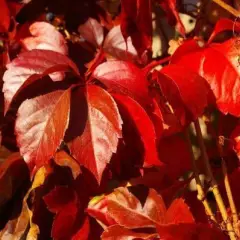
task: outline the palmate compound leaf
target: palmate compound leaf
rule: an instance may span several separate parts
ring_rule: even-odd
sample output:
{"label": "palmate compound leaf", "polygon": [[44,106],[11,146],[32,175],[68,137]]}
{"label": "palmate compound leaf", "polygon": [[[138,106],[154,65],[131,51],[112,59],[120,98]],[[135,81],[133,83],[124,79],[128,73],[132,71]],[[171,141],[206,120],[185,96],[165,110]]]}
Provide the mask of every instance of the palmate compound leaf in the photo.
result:
{"label": "palmate compound leaf", "polygon": [[77,66],[66,56],[59,53],[48,50],[33,50],[26,52],[22,53],[10,63],[6,66],[7,68],[4,74],[3,79],[4,83],[3,88],[5,103],[5,107],[4,111],[6,113],[15,95],[29,83],[27,82],[32,82],[36,80],[40,80],[41,82],[41,77],[49,74],[53,81],[61,81],[64,77],[64,73],[59,71],[73,71],[77,76],[79,73]]}
{"label": "palmate compound leaf", "polygon": [[200,75],[207,80],[214,95],[217,107],[221,112],[225,114],[229,113],[235,116],[240,116],[240,73],[239,60],[240,38],[232,38],[227,41],[223,43],[213,44],[208,45],[203,48],[199,47],[198,50],[187,52],[188,51],[179,53],[184,46],[184,44],[180,46],[172,57],[171,62],[179,64],[196,72]]}
{"label": "palmate compound leaf", "polygon": [[101,181],[102,175],[105,168],[108,163],[109,163],[113,153],[116,153],[118,143],[118,139],[122,137],[122,121],[116,104],[114,100],[109,93],[108,93],[103,89],[96,86],[90,85],[86,87],[85,94],[87,103],[88,111],[88,117],[86,123],[85,128],[82,134],[74,139],[71,144],[70,149],[72,154],[78,162],[84,166],[91,171],[96,178],[99,184]]}
{"label": "palmate compound leaf", "polygon": [[[161,196],[153,189],[149,189],[148,195],[143,205],[127,188],[121,187],[118,188],[112,193],[106,196],[108,210],[105,214],[110,216],[111,218],[115,220],[117,224],[110,225],[105,231],[102,236],[109,237],[105,239],[115,239],[116,235],[116,231],[119,230],[119,235],[119,239],[125,239],[120,237],[124,236],[128,239],[133,239],[137,238],[136,232],[139,233],[146,233],[142,235],[143,239],[148,239],[149,234],[155,232],[156,228],[163,228],[165,231],[165,227],[170,225],[177,226],[181,223],[196,224],[188,206],[185,203],[183,199],[175,199],[171,204],[169,208],[167,209],[163,200]],[[153,235],[150,239],[154,239],[155,235]],[[139,238],[141,239],[141,237],[139,234]],[[145,229],[148,228],[148,231]],[[161,236],[161,232],[159,235]]]}
{"label": "palmate compound leaf", "polygon": [[66,91],[56,91],[48,94],[24,101],[18,111],[15,128],[15,131],[20,152],[24,159],[28,164],[31,170],[36,166],[35,170],[49,162],[56,152],[63,139],[66,130],[68,126],[70,110],[70,103],[71,89],[67,89]]}
{"label": "palmate compound leaf", "polygon": [[130,97],[118,94],[112,94],[115,99],[119,107],[120,113],[126,115],[128,121],[132,121],[134,126],[136,127],[138,133],[140,138],[143,143],[145,152],[143,153],[145,154],[144,161],[144,167],[154,166],[158,166],[162,164],[161,163],[159,159],[156,144],[156,135],[155,131],[154,126],[149,117],[145,111],[141,106],[140,104],[139,104],[131,98]]}
{"label": "palmate compound leaf", "polygon": [[148,99],[148,82],[143,71],[133,64],[129,62],[121,61],[110,61],[103,63],[97,67],[94,71],[92,75],[95,78],[99,80],[111,90],[122,93],[126,94],[141,102],[145,103]]}
{"label": "palmate compound leaf", "polygon": [[24,46],[27,50],[40,49],[50,50],[61,53],[62,54],[66,56],[68,52],[68,48],[65,40],[62,34],[52,25],[46,22],[35,22],[30,26],[29,30],[33,37],[28,37],[22,40],[22,42]]}

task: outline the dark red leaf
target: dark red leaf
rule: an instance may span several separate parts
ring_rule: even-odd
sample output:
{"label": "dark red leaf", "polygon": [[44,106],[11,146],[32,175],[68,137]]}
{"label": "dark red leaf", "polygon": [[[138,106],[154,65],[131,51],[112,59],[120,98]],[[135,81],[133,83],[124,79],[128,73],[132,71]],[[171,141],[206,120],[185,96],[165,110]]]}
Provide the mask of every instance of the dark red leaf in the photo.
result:
{"label": "dark red leaf", "polygon": [[210,225],[204,224],[188,224],[184,223],[176,225],[172,224],[171,224],[163,226],[157,226],[158,232],[161,237],[165,239],[172,240],[177,240],[175,239],[182,240],[203,240],[201,239],[207,240],[218,239],[223,240],[227,240],[228,238],[227,236],[223,234],[223,232],[215,227],[211,227]]}
{"label": "dark red leaf", "polygon": [[142,71],[132,63],[121,61],[110,61],[102,64],[97,67],[93,73],[93,77],[97,78],[111,90],[129,95],[138,100],[145,103],[148,99],[148,83],[143,71]]}
{"label": "dark red leaf", "polygon": [[189,152],[189,148],[186,142],[181,136],[177,135],[173,135],[173,136],[162,138],[164,139],[160,140],[158,145],[159,157],[164,164],[165,164],[166,170],[166,175],[171,179],[174,181],[180,177],[185,173],[191,169],[191,156]]}
{"label": "dark red leaf", "polygon": [[51,191],[50,193],[45,196],[44,195],[44,200],[48,208],[51,212],[56,213],[52,228],[52,237],[55,239],[66,239],[71,235],[74,226],[78,211],[78,201],[77,196],[73,189],[66,187],[62,186],[59,186]]}
{"label": "dark red leaf", "polygon": [[67,55],[68,51],[67,45],[65,40],[62,34],[52,25],[46,22],[35,22],[30,26],[29,30],[33,37],[28,37],[22,40],[23,45],[27,50],[40,49],[46,50],[50,50],[61,53],[61,54],[66,55]]}
{"label": "dark red leaf", "polygon": [[102,174],[107,164],[109,163],[112,156],[112,153],[116,153],[118,143],[118,139],[122,137],[122,121],[120,115],[118,111],[117,106],[110,94],[109,94],[103,89],[99,87],[95,86],[88,86],[86,89],[86,96],[88,108],[88,117],[84,131],[82,135],[73,140],[70,147],[72,155],[76,158],[78,162],[90,170],[96,178],[99,183],[101,182]]}
{"label": "dark red leaf", "polygon": [[168,20],[171,25],[176,25],[176,28],[179,33],[184,36],[185,34],[185,29],[183,23],[182,23],[180,18],[179,15],[176,4],[176,0],[158,0],[159,3],[166,13]]}
{"label": "dark red leaf", "polygon": [[[17,93],[21,87],[24,88],[25,84],[28,85],[27,79],[31,82],[37,80],[41,80],[41,76],[42,77],[49,74],[53,81],[58,81],[63,80],[64,76],[64,72],[55,72],[60,70],[65,71],[68,69],[72,70],[77,76],[79,73],[77,66],[67,57],[59,53],[47,50],[34,50],[22,53],[15,59],[7,65],[7,71],[5,71],[3,78],[4,83],[3,88],[4,95],[5,101],[5,113],[6,113],[14,97]],[[31,79],[28,78],[32,77]]]}
{"label": "dark red leaf", "polygon": [[104,35],[103,28],[100,23],[96,20],[92,18],[89,18],[86,22],[78,27],[78,31],[85,40],[89,42],[94,46],[97,48],[101,46],[103,42],[104,39]]}
{"label": "dark red leaf", "polygon": [[154,166],[157,165],[161,165],[161,163],[159,159],[157,150],[156,145],[156,136],[155,132],[154,127],[149,117],[143,108],[135,101],[129,97],[121,95],[115,94],[113,95],[117,102],[120,108],[120,111],[122,108],[122,114],[127,115],[128,120],[133,122],[135,126],[140,138],[143,143],[145,152],[143,153],[145,154],[144,161],[144,167]]}
{"label": "dark red leaf", "polygon": [[63,139],[66,130],[68,126],[70,110],[70,103],[71,89],[64,91],[57,91],[41,96],[23,102],[18,111],[15,129],[17,137],[17,141],[21,153],[31,170],[35,165],[38,168],[45,164],[47,164],[56,152]]}
{"label": "dark red leaf", "polygon": [[90,226],[89,217],[85,217],[83,224],[76,234],[74,234],[74,237],[73,235],[72,240],[80,240],[78,239],[84,240],[88,240],[89,238],[90,230],[91,232]]}
{"label": "dark red leaf", "polygon": [[104,232],[101,237],[102,240],[140,240],[138,239],[145,240],[151,240],[158,239],[158,234],[154,233],[148,233],[134,232],[134,231],[123,227],[118,225],[114,225],[107,228]]}
{"label": "dark red leaf", "polygon": [[133,45],[138,52],[141,57],[145,50],[151,50],[152,44],[152,12],[151,5],[153,3],[149,0],[121,0],[121,29],[125,40],[130,36],[132,40]]}

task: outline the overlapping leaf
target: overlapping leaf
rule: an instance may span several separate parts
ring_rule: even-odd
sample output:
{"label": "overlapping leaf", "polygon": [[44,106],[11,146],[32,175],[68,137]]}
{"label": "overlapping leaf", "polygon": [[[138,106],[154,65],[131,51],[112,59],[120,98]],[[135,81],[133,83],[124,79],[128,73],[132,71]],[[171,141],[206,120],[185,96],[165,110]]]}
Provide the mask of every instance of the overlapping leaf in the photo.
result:
{"label": "overlapping leaf", "polygon": [[177,57],[175,59],[173,55],[173,63],[177,63],[187,67],[196,72],[206,79],[209,84],[216,99],[216,103],[220,111],[225,114],[229,113],[235,116],[240,116],[240,97],[239,93],[240,85],[239,77],[240,73],[239,62],[239,38],[232,38],[224,43],[218,44],[212,44],[204,48],[198,48],[198,51],[192,51],[189,53],[184,55],[182,54],[178,54],[178,51],[181,51],[182,46],[176,51]]}
{"label": "overlapping leaf", "polygon": [[8,6],[6,0],[0,0],[0,32],[7,32],[10,24],[10,12],[8,8]]}
{"label": "overlapping leaf", "polygon": [[46,22],[35,22],[30,26],[29,30],[33,37],[28,37],[22,40],[22,42],[24,46],[27,50],[40,49],[50,50],[53,51],[58,52],[64,55],[67,55],[68,51],[67,45],[65,40],[62,34],[52,25]]}
{"label": "overlapping leaf", "polygon": [[15,95],[22,89],[29,84],[37,80],[41,80],[41,76],[42,77],[51,73],[52,80],[56,81],[63,80],[64,73],[60,72],[54,73],[57,71],[66,71],[71,70],[77,75],[79,75],[78,69],[74,63],[67,57],[59,53],[47,50],[34,50],[22,53],[10,63],[7,66],[7,71],[5,71],[3,78],[4,83],[3,88],[4,95],[5,101],[5,113],[6,113]]}
{"label": "overlapping leaf", "polygon": [[88,108],[88,117],[84,131],[81,136],[79,136],[75,139],[73,141],[70,148],[72,155],[76,158],[79,163],[83,165],[91,171],[94,175],[100,184],[102,174],[106,166],[110,161],[112,154],[116,152],[118,143],[118,139],[121,138],[122,121],[116,105],[111,95],[101,88],[96,86],[86,86],[86,97]]}
{"label": "overlapping leaf", "polygon": [[104,39],[104,35],[103,28],[99,22],[95,19],[91,18],[89,18],[86,22],[78,27],[78,30],[81,35],[84,39],[92,44],[92,45],[96,47],[100,47],[102,44]]}
{"label": "overlapping leaf", "polygon": [[18,111],[15,129],[17,136],[17,140],[21,154],[31,169],[35,166],[38,168],[48,163],[52,157],[53,157],[62,141],[66,130],[68,126],[70,110],[70,102],[71,90],[69,89],[65,91],[58,91],[34,98],[35,99],[30,99],[23,102]]}
{"label": "overlapping leaf", "polygon": [[158,157],[158,154],[156,146],[156,136],[154,127],[150,119],[144,109],[135,101],[129,97],[117,94],[113,95],[120,108],[120,111],[122,108],[122,114],[127,115],[128,122],[129,121],[133,121],[133,126],[134,124],[136,128],[140,138],[143,143],[144,147],[144,155],[145,153],[144,162],[144,166],[147,167],[157,165],[161,165],[161,163]]}
{"label": "overlapping leaf", "polygon": [[58,186],[45,196],[44,195],[44,200],[47,206],[50,211],[56,214],[53,224],[52,228],[52,232],[51,234],[54,239],[58,239],[67,238],[71,235],[77,215],[78,209],[78,199],[76,193],[74,190],[65,186]]}
{"label": "overlapping leaf", "polygon": [[93,73],[93,77],[97,78],[111,90],[129,95],[141,102],[148,102],[148,83],[143,71],[142,71],[132,63],[121,61],[109,61],[111,62],[106,62],[98,66]]}
{"label": "overlapping leaf", "polygon": [[137,60],[138,56],[137,57],[137,52],[134,46],[133,46],[131,38],[127,38],[127,40],[124,39],[121,31],[120,26],[114,26],[109,32],[104,41],[103,47],[104,51],[112,56],[117,59],[122,60],[128,61],[132,61],[132,62]]}
{"label": "overlapping leaf", "polygon": [[135,240],[139,239],[144,240],[151,240],[158,239],[158,234],[154,233],[147,233],[135,232],[132,230],[127,229],[118,225],[115,225],[110,227],[102,234],[101,239],[104,240]]}
{"label": "overlapping leaf", "polygon": [[129,37],[131,37],[133,45],[136,49],[140,56],[147,50],[150,50],[152,46],[152,16],[151,4],[152,4],[150,0],[121,0],[121,28],[125,41]]}

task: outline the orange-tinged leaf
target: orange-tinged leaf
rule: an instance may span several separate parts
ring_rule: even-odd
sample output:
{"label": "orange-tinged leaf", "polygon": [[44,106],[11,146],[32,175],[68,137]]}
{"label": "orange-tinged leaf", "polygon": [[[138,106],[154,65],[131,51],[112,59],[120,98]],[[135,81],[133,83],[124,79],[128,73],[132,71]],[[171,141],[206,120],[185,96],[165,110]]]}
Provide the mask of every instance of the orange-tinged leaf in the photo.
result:
{"label": "orange-tinged leaf", "polygon": [[[27,202],[27,200],[31,192],[35,190],[37,188],[43,185],[47,177],[51,172],[51,168],[43,166],[36,172],[32,185],[25,197],[23,201]],[[26,240],[37,240],[40,232],[40,230],[37,224],[36,224],[32,221],[34,208],[33,210],[30,210],[28,206],[27,206],[30,222],[30,228],[28,232]]]}
{"label": "orange-tinged leaf", "polygon": [[132,229],[136,228],[153,227],[158,223],[164,223],[165,221],[166,208],[161,196],[157,194],[155,190],[151,189],[149,193],[145,203],[143,207],[138,199],[126,188],[121,187],[114,190],[114,192],[107,196],[108,208],[108,212],[111,217],[120,225]]}
{"label": "orange-tinged leaf", "polygon": [[48,163],[52,157],[53,157],[62,141],[66,130],[68,126],[70,110],[70,101],[71,89],[64,91],[61,90],[31,99],[24,101],[19,109],[15,127],[15,129],[17,136],[17,141],[20,148],[20,152],[24,159],[28,164],[31,170],[35,166],[38,168]]}
{"label": "orange-tinged leaf", "polygon": [[139,239],[144,240],[151,240],[158,239],[158,234],[154,233],[148,233],[134,232],[134,231],[123,227],[118,225],[114,225],[109,227],[104,231],[104,232],[101,237],[102,240],[135,240]]}
{"label": "orange-tinged leaf", "polygon": [[27,208],[27,204],[24,200],[22,204],[22,209],[20,215],[17,217],[9,221],[4,228],[0,232],[0,239],[3,240],[21,240],[22,237],[28,226],[29,222],[29,216]]}
{"label": "orange-tinged leaf", "polygon": [[81,172],[80,166],[79,165],[76,161],[75,159],[74,159],[68,154],[64,151],[60,151],[56,153],[54,157],[54,161],[60,166],[70,167],[69,168],[71,169],[74,179],[76,179]]}
{"label": "orange-tinged leaf", "polygon": [[112,154],[116,152],[118,143],[118,139],[121,138],[122,122],[117,106],[111,95],[107,93],[104,89],[96,86],[88,86],[86,89],[86,96],[88,108],[88,117],[83,134],[72,141],[70,149],[72,154],[78,162],[90,170],[100,184],[102,174],[106,166],[110,161]]}
{"label": "orange-tinged leaf", "polygon": [[175,224],[183,222],[186,223],[193,223],[195,222],[191,212],[190,211],[189,207],[187,205],[184,201],[183,199],[175,199],[171,204],[167,211],[166,217],[166,221],[169,223],[173,223]]}

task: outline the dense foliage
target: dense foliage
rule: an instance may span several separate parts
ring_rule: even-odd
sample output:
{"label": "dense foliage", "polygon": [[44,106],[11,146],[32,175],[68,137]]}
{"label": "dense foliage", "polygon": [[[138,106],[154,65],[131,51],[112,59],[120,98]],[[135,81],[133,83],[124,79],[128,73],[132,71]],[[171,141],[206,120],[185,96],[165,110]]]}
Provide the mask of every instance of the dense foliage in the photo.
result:
{"label": "dense foliage", "polygon": [[[0,103],[1,149],[10,153],[0,161],[0,240],[34,240],[38,239],[73,240],[155,240],[240,239],[240,223],[239,219],[240,203],[240,121],[240,16],[238,2],[216,0],[202,2],[189,12],[182,0],[124,0],[118,1],[72,0],[0,0],[0,70],[2,94]],[[152,22],[163,21],[174,34],[166,37],[169,42],[167,49],[159,47],[161,54],[152,54],[157,44],[153,34],[162,28]],[[195,27],[189,32],[181,17],[183,13],[188,13],[197,21]]]}

